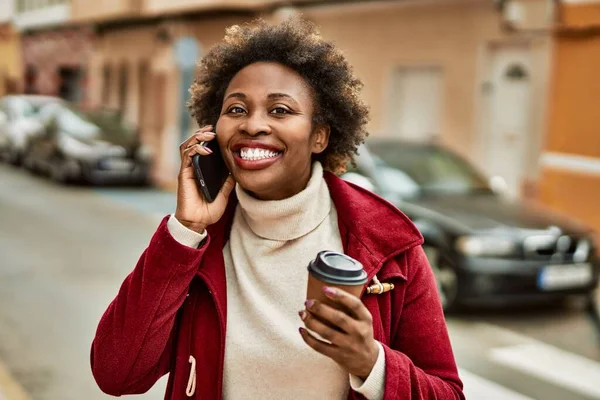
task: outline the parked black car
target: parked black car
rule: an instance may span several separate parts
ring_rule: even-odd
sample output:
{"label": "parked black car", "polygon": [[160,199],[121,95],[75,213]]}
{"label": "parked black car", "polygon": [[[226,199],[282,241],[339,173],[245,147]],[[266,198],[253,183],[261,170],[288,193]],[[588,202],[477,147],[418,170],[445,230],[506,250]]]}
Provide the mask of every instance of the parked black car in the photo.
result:
{"label": "parked black car", "polygon": [[448,312],[462,305],[469,304],[526,302],[578,295],[589,296],[597,288],[600,270],[600,261],[594,241],[594,232],[572,220],[553,213],[545,209],[517,200],[511,200],[493,190],[485,177],[461,157],[437,145],[410,143],[392,140],[371,140],[359,150],[355,168],[351,167],[343,178],[376,192],[398,207],[412,219],[425,238],[424,248],[435,275],[444,308]]}
{"label": "parked black car", "polygon": [[30,142],[23,160],[24,166],[31,171],[45,173],[58,182],[85,182],[93,184],[111,184],[116,183],[147,184],[150,165],[150,155],[146,147],[142,146],[135,128],[125,123],[118,113],[105,110],[84,110],[66,102],[51,104],[41,109],[38,116],[45,127],[45,133],[34,138]]}

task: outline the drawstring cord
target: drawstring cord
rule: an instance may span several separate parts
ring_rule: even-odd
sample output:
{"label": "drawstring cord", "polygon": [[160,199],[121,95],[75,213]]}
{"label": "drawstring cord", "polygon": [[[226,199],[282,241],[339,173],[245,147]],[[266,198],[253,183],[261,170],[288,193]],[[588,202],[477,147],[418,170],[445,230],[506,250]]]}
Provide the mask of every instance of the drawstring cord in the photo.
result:
{"label": "drawstring cord", "polygon": [[[192,350],[193,326],[194,328],[193,320],[195,313],[196,305],[196,301],[195,297],[190,298],[191,304],[191,311],[192,321],[190,324],[188,340],[188,352],[190,355],[189,357],[190,369],[186,391],[187,398],[194,396],[196,389],[196,383],[197,379],[196,374],[196,360],[192,354],[191,356]],[[189,292],[187,296],[190,296]]]}
{"label": "drawstring cord", "polygon": [[190,372],[189,376],[186,391],[186,395],[191,398],[194,394],[196,389],[196,361],[195,359],[191,354],[189,358],[189,363],[191,364],[190,368]]}

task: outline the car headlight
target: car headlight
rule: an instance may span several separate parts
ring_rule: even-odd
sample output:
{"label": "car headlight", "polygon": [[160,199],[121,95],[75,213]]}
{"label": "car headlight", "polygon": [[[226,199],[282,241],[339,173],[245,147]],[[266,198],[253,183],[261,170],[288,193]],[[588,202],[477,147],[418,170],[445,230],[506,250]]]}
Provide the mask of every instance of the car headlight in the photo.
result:
{"label": "car headlight", "polygon": [[458,251],[466,255],[473,256],[505,256],[513,254],[518,250],[518,245],[516,241],[510,238],[495,236],[464,236],[457,239],[455,246]]}

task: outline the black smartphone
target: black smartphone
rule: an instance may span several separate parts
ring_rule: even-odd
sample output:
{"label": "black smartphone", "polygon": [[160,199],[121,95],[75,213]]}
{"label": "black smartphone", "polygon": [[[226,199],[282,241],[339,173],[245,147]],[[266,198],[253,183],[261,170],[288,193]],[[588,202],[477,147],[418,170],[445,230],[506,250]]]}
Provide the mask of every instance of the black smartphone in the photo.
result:
{"label": "black smartphone", "polygon": [[192,157],[192,163],[198,186],[206,201],[213,202],[216,198],[227,178],[229,174],[229,172],[222,155],[216,138],[210,141],[202,143],[203,146],[211,150],[212,154],[206,156],[197,154]]}

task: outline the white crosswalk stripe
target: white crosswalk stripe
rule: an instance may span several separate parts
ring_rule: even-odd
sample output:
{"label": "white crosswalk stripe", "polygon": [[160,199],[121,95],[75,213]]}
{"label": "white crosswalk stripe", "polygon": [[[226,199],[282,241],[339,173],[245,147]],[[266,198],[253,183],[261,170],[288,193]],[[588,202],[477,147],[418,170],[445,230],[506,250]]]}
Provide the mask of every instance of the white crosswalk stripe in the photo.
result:
{"label": "white crosswalk stripe", "polygon": [[450,334],[460,368],[459,372],[464,385],[464,392],[467,400],[527,400],[600,399],[600,362],[562,349],[517,332],[493,324],[452,319],[448,324]]}
{"label": "white crosswalk stripe", "polygon": [[483,378],[463,369],[459,369],[459,373],[464,385],[464,393],[467,400],[535,400],[531,398],[511,390],[492,381]]}
{"label": "white crosswalk stripe", "polygon": [[567,388],[587,396],[600,399],[600,364],[588,359],[540,342],[502,348],[492,349],[490,353],[491,359],[496,362],[537,377],[553,384]]}

